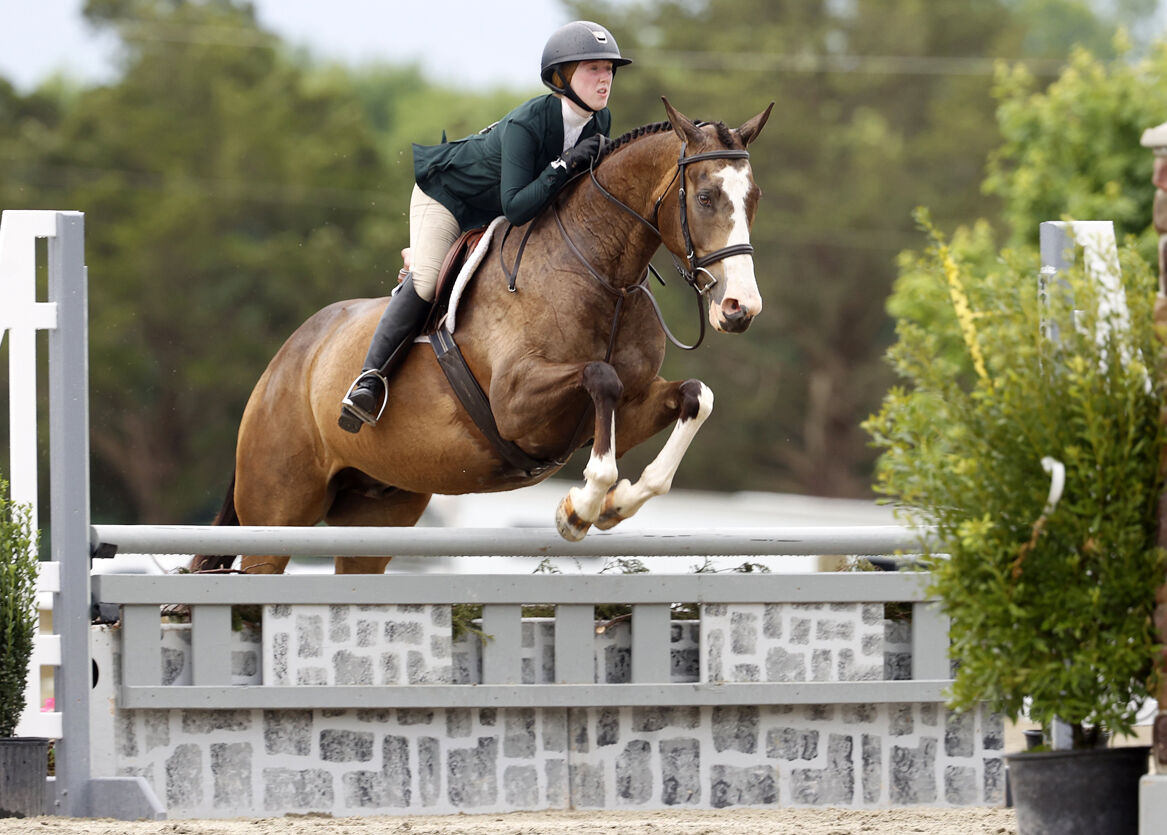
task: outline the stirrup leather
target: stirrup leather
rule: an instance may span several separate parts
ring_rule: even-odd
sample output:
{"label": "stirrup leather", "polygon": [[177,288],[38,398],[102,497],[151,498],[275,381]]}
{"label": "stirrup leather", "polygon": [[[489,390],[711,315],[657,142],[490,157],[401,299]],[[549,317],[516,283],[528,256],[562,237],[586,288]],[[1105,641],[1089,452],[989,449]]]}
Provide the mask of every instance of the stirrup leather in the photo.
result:
{"label": "stirrup leather", "polygon": [[[388,385],[387,378],[378,369],[369,369],[361,372],[348,389],[342,400],[342,409],[355,417],[366,425],[373,426],[379,421],[387,405],[388,395]],[[382,387],[381,407],[375,416],[353,403],[351,399],[351,395],[361,381],[370,376],[380,380]]]}

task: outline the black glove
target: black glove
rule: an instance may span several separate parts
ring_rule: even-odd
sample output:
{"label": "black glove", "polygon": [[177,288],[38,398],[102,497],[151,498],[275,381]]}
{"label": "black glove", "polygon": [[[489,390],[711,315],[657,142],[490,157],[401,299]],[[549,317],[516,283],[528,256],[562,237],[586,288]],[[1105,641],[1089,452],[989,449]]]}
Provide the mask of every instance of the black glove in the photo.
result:
{"label": "black glove", "polygon": [[603,146],[604,137],[600,134],[594,134],[563,153],[560,159],[566,168],[569,174],[575,174],[589,167],[591,163],[599,154]]}

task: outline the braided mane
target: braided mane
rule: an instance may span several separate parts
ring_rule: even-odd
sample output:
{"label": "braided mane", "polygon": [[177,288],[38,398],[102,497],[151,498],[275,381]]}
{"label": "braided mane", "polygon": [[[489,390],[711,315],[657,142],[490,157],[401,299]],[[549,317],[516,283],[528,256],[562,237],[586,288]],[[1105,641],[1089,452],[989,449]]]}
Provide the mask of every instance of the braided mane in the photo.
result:
{"label": "braided mane", "polygon": [[[606,143],[602,151],[596,160],[597,164],[613,152],[639,138],[673,130],[672,124],[666,120],[641,126],[631,130],[617,138]],[[730,129],[722,122],[712,122],[696,121],[695,124],[700,127],[712,124],[716,130],[719,139],[725,146],[733,148],[737,145]]]}

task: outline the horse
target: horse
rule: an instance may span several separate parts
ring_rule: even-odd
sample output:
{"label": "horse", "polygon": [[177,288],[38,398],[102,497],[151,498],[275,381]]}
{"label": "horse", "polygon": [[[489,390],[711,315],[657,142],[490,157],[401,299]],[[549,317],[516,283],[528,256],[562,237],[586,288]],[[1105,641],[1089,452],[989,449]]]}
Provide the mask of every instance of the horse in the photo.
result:
{"label": "horse", "polygon": [[[338,409],[387,299],[340,300],[309,317],[279,349],[254,388],[239,425],[234,476],[215,524],[274,526],[412,526],[418,522],[432,495],[492,492],[536,484],[560,469],[576,449],[592,443],[581,486],[572,486],[556,510],[556,527],[563,538],[578,542],[592,526],[605,530],[636,513],[649,498],[668,492],[684,453],[713,407],[713,393],[701,380],[667,381],[659,376],[669,333],[647,286],[652,256],[663,243],[698,296],[703,316],[717,333],[740,334],[762,310],[749,236],[760,195],[745,150],[763,129],[774,103],[736,129],[690,120],[662,98],[669,120],[635,129],[607,144],[587,172],[565,185],[544,212],[524,226],[491,236],[488,249],[458,304],[456,344],[485,396],[501,441],[541,466],[516,467],[491,443],[453,392],[431,348],[414,343],[390,382],[385,411],[377,424],[354,435],[337,428]],[[619,478],[617,458],[671,424],[675,427],[663,447],[635,482]],[[336,557],[336,573],[383,573],[391,557]],[[282,573],[287,556],[245,556],[240,567],[248,573]],[[200,555],[190,564],[193,572],[229,568],[235,557]]]}

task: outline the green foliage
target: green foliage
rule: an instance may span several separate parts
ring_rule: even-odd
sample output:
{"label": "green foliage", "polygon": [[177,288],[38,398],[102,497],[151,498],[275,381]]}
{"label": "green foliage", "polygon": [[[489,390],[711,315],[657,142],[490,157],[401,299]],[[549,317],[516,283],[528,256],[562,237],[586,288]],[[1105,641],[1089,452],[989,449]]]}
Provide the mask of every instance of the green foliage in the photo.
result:
{"label": "green foliage", "polygon": [[1051,85],[1039,85],[1024,68],[999,69],[994,93],[1000,102],[997,117],[1003,142],[990,156],[985,190],[1002,198],[1004,218],[1015,246],[1031,240],[1037,223],[1063,217],[1112,219],[1120,235],[1141,235],[1144,256],[1152,259],[1156,244],[1150,228],[1152,197],[1150,152],[1138,144],[1142,131],[1163,121],[1167,108],[1167,43],[1159,41],[1145,58],[1135,60],[1127,53],[1122,60],[1104,61],[1084,49],[1075,49],[1067,67]]}
{"label": "green foliage", "polygon": [[[787,490],[822,495],[868,495],[873,455],[859,426],[892,381],[881,355],[894,334],[883,304],[895,276],[895,253],[915,243],[910,208],[924,202],[945,226],[997,218],[1002,202],[1018,238],[1031,235],[1036,222],[1081,209],[1073,195],[1137,232],[1149,222],[1149,156],[1137,146],[1138,129],[1162,120],[1162,56],[1107,65],[1116,22],[1138,23],[1151,11],[1146,0],[984,0],[887,0],[859,3],[804,3],[799,0],[656,0],[614,4],[565,2],[571,16],[604,20],[636,63],[618,74],[612,103],[615,133],[663,118],[662,93],[689,115],[737,124],[778,102],[750,160],[764,195],[752,234],[765,310],[746,335],[711,338],[698,353],[669,352],[664,374],[716,381],[718,405],[675,482],[679,488]],[[122,521],[206,521],[222,499],[240,415],[251,388],[284,339],[317,308],[340,299],[383,294],[392,283],[409,233],[406,212],[413,179],[410,144],[470,134],[540,90],[534,68],[526,90],[475,92],[433,84],[410,64],[344,68],[314,64],[260,24],[251,5],[237,0],[86,0],[86,19],[121,40],[121,73],[108,85],[86,88],[57,79],[24,96],[0,78],[0,207],[85,210],[90,278],[94,518]],[[1099,73],[1081,71],[1058,81],[1068,98],[1058,107],[1042,105],[1045,63],[1026,87],[961,63],[980,56],[1061,62],[1074,42],[1088,45],[1105,87],[1091,94]],[[691,295],[675,277],[658,295],[676,332],[693,339],[697,328]],[[980,191],[986,157],[1005,131],[1009,145],[996,156],[991,193]],[[636,471],[657,451],[651,443],[628,454],[621,468]],[[994,87],[1012,110],[995,121]],[[1122,115],[1122,129],[1107,128],[1108,108]],[[1114,174],[1089,173],[1120,158]],[[1098,199],[1113,194],[1122,213]]]}
{"label": "green foliage", "polygon": [[37,569],[37,559],[28,506],[14,504],[7,499],[8,484],[0,479],[0,737],[12,737],[25,707],[25,690],[29,662],[33,648],[38,616],[35,597]]}
{"label": "green foliage", "polygon": [[[666,376],[694,376],[717,383],[718,404],[674,483],[682,487],[783,490],[821,495],[868,495],[873,455],[859,426],[893,381],[880,357],[894,335],[883,305],[895,276],[895,254],[915,242],[911,209],[926,203],[946,227],[998,216],[999,196],[980,191],[986,157],[999,143],[991,72],[968,68],[960,61],[987,55],[1011,61],[1041,60],[1040,72],[1062,60],[1076,41],[1104,51],[1113,36],[1115,19],[1101,4],[1070,0],[961,0],[807,3],[790,0],[677,0],[605,7],[582,2],[568,4],[580,16],[604,20],[636,63],[617,74],[612,106],[618,124],[659,119],[661,93],[690,116],[724,120],[734,127],[775,99],[773,117],[752,149],[751,164],[763,194],[752,233],[755,268],[766,307],[746,335],[713,338],[702,351],[666,357]],[[694,334],[690,299],[674,286],[657,293],[678,333]],[[635,450],[627,458],[641,462],[648,451]]]}
{"label": "green foliage", "polygon": [[[1044,723],[1055,717],[1127,734],[1153,680],[1157,638],[1151,622],[1156,587],[1163,581],[1164,557],[1156,542],[1161,453],[1164,449],[1160,352],[1153,333],[1151,311],[1155,281],[1145,261],[1129,246],[1120,257],[1130,321],[1100,310],[1098,285],[1079,268],[1064,271],[1048,289],[1048,305],[1038,302],[1037,265],[1008,251],[992,262],[986,256],[989,238],[967,234],[949,245],[936,234],[927,254],[907,262],[890,305],[897,311],[897,341],[887,355],[907,387],[893,389],[865,425],[881,452],[877,468],[878,487],[911,522],[935,525],[949,557],[932,559],[935,588],[952,620],[952,656],[960,662],[952,695],[955,705],[968,708],[982,700],[1015,719],[1030,697],[1029,716]],[[1055,508],[1046,508],[1051,481],[1041,465],[1046,455],[1065,463],[1065,491]],[[945,297],[966,299],[935,316]],[[1042,324],[1055,328],[1056,341],[1046,337]]]}

